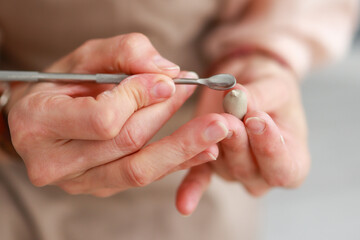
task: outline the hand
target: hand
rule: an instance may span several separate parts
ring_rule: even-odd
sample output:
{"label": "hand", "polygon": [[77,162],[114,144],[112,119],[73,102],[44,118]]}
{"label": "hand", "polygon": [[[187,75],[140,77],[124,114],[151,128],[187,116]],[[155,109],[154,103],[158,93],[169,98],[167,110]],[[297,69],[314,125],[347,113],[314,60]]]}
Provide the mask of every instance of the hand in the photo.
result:
{"label": "hand", "polygon": [[[282,66],[270,58],[259,55],[254,55],[236,59],[232,59],[224,63],[217,69],[216,73],[230,73],[236,76],[239,83],[236,87],[246,92],[248,99],[248,112],[243,122],[228,114],[223,116],[228,119],[230,128],[234,130],[231,138],[223,140],[219,145],[220,153],[217,161],[192,168],[178,190],[177,201],[177,208],[184,214],[190,214],[195,208],[208,185],[213,171],[217,173],[226,180],[240,182],[251,195],[260,196],[273,187],[285,187],[292,188],[300,185],[308,173],[310,162],[307,144],[307,128],[299,91],[298,82],[294,74],[286,67]],[[211,112],[222,112],[222,104],[223,94],[204,88],[198,108],[198,116]]]}
{"label": "hand", "polygon": [[[140,34],[130,34],[107,39],[91,40],[47,69],[50,72],[97,73],[99,72],[137,74],[128,78],[118,85],[40,83],[17,88],[9,106],[9,125],[14,146],[24,161],[27,168],[29,177],[34,185],[41,186],[50,184],[57,185],[71,194],[85,193],[100,196],[107,196],[132,187],[144,186],[171,172],[203,163],[212,159],[207,156],[218,149],[212,146],[225,138],[228,132],[225,120],[216,117],[191,121],[168,137],[144,147],[148,141],[186,100],[194,91],[194,86],[175,86],[171,78],[178,77],[193,77],[194,73],[180,72],[179,67],[161,57],[146,37]],[[188,131],[194,127],[197,131]]]}

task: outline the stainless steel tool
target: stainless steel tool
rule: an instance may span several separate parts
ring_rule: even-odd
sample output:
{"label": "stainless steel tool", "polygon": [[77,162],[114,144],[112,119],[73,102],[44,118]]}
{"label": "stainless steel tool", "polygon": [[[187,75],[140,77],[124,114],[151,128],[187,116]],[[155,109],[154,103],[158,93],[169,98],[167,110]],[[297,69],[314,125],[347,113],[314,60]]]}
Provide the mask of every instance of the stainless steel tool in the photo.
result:
{"label": "stainless steel tool", "polygon": [[[29,71],[0,71],[0,81],[11,82],[19,81],[28,82],[54,82],[65,83],[72,82],[70,83],[94,82],[104,84],[108,83],[111,84],[117,84],[128,77],[130,75],[122,74],[80,74],[58,73],[45,73]],[[200,79],[184,78],[174,79],[175,84],[188,84],[203,85],[215,90],[226,90],[230,89],[234,87],[236,83],[235,77],[229,74],[220,74],[207,78],[198,78]]]}

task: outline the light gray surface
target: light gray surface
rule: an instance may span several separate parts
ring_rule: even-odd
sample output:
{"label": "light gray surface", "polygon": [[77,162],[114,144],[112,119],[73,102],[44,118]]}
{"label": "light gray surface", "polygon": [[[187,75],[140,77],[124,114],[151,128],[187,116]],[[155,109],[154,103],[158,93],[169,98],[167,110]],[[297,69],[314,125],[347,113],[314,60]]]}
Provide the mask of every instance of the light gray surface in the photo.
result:
{"label": "light gray surface", "polygon": [[294,191],[278,190],[272,191],[264,200],[262,230],[261,235],[263,240],[317,240],[321,239],[332,240],[360,240],[360,104],[360,43],[357,48],[353,50],[348,58],[340,64],[323,70],[309,76],[303,85],[303,100],[307,114],[310,136],[310,149],[312,156],[312,168],[310,174],[305,183],[300,189]]}

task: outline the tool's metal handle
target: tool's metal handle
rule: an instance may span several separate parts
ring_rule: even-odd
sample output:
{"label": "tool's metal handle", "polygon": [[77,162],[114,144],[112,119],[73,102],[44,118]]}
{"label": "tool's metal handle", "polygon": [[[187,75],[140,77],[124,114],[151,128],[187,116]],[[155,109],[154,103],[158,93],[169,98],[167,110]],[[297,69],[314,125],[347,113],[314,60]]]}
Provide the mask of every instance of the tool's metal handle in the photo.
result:
{"label": "tool's metal handle", "polygon": [[38,81],[38,77],[39,73],[38,72],[30,71],[0,71],[0,80],[10,82],[17,81],[36,82]]}
{"label": "tool's metal handle", "polygon": [[[122,74],[83,74],[61,73],[44,73],[32,71],[0,71],[0,80],[9,82],[14,81],[39,82],[37,81],[70,82],[93,82],[107,84],[105,83],[117,84],[126,79],[130,75]],[[203,84],[197,80],[199,79],[174,79],[175,84],[195,84],[200,85]]]}
{"label": "tool's metal handle", "polygon": [[188,84],[201,85],[205,85],[200,81],[198,80],[200,79],[184,79],[180,78],[178,79],[174,79],[174,83],[177,84]]}
{"label": "tool's metal handle", "polygon": [[[118,84],[129,76],[125,74],[85,74],[63,73],[45,73],[29,71],[0,71],[0,81],[11,82],[15,81],[34,82],[49,82],[74,83],[89,82]],[[190,84],[203,85],[215,90],[219,90],[223,91],[232,88],[236,84],[236,80],[233,76],[226,74],[219,74],[221,75],[216,75],[209,78],[197,79],[174,79],[175,84]]]}
{"label": "tool's metal handle", "polygon": [[15,81],[36,82],[41,81],[68,82],[87,82],[108,83],[119,83],[129,76],[125,74],[82,74],[60,73],[44,73],[32,71],[0,71],[0,81],[12,82]]}
{"label": "tool's metal handle", "polygon": [[96,82],[99,83],[119,83],[128,77],[129,77],[129,75],[123,74],[96,74]]}

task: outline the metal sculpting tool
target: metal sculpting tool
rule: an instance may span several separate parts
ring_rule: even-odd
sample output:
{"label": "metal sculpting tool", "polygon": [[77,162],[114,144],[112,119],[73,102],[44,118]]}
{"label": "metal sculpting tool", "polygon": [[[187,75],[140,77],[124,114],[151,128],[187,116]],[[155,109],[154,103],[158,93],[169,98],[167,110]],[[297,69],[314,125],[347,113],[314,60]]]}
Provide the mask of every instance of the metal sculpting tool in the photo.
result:
{"label": "metal sculpting tool", "polygon": [[[48,82],[68,83],[72,83],[93,82],[103,84],[117,84],[131,75],[124,74],[80,74],[58,73],[46,73],[30,71],[0,71],[0,82]],[[200,79],[184,78],[174,79],[175,84],[188,84],[203,85],[215,90],[226,90],[230,89],[234,87],[236,83],[235,77],[229,74],[220,74],[207,78],[198,78]]]}

